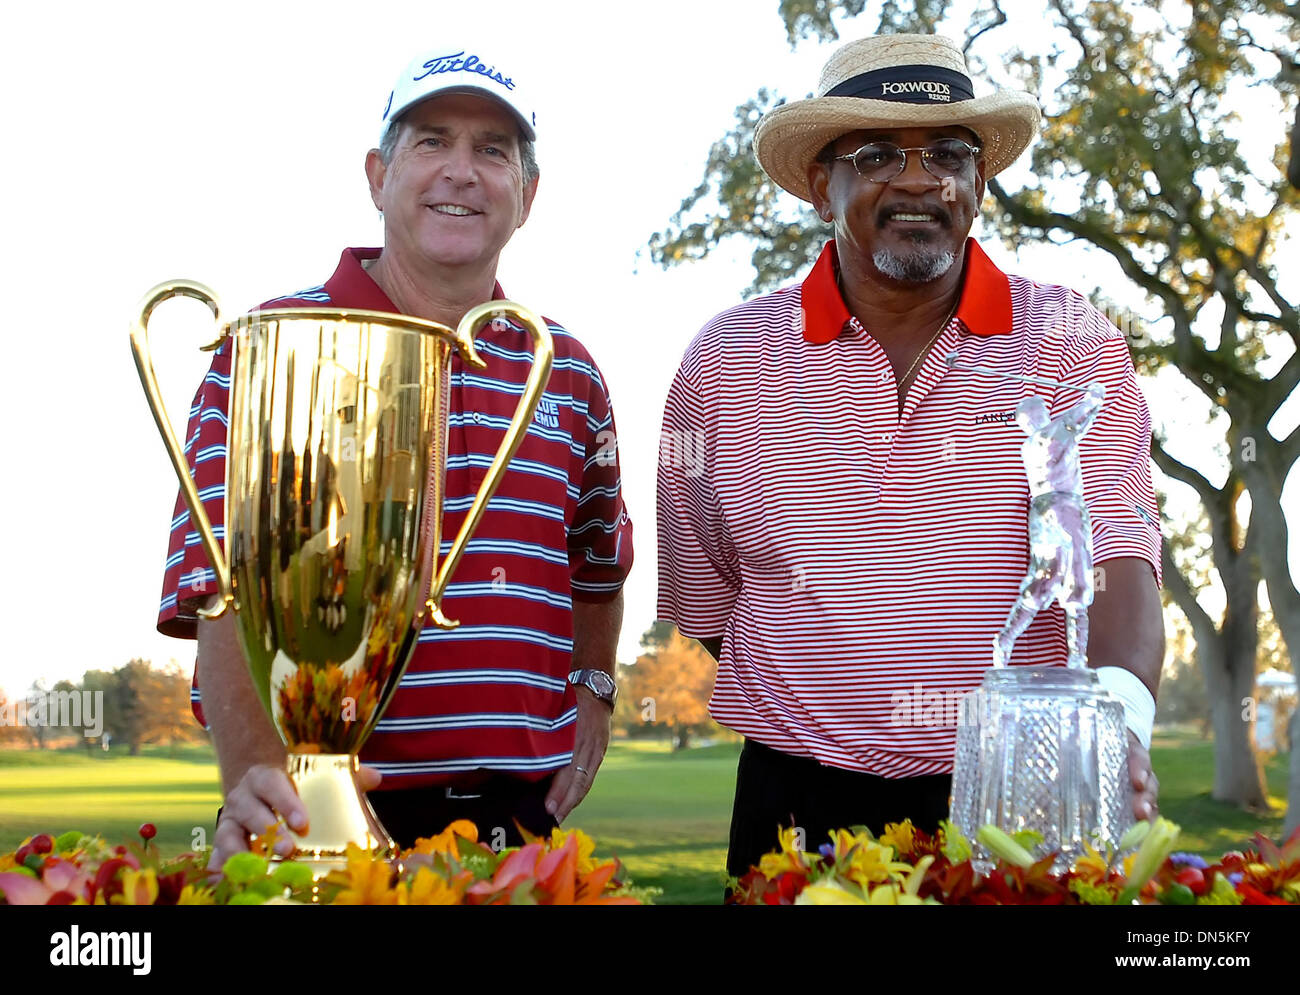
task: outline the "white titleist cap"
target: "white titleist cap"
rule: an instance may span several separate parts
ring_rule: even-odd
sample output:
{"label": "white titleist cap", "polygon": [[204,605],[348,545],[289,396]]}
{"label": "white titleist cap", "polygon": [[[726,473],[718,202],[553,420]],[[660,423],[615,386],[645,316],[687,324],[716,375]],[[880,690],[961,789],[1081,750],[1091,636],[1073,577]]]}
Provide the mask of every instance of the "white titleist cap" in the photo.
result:
{"label": "white titleist cap", "polygon": [[389,98],[383,116],[381,135],[386,131],[390,123],[415,104],[431,97],[448,93],[464,93],[481,94],[495,98],[514,114],[526,138],[535,141],[535,114],[528,99],[522,96],[510,66],[492,62],[487,50],[445,46],[433,53],[420,55],[413,59],[398,78]]}

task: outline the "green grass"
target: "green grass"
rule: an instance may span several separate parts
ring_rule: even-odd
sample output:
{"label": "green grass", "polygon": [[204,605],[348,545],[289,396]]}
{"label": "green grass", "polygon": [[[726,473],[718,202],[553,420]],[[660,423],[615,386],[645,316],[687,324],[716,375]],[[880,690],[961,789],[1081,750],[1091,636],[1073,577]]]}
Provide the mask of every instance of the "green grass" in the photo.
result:
{"label": "green grass", "polygon": [[719,904],[723,893],[727,844],[739,744],[695,748],[674,754],[665,743],[643,742],[613,744],[589,795],[565,823],[581,828],[595,839],[600,853],[618,856],[635,884],[661,888],[658,904]]}
{"label": "green grass", "polygon": [[[660,888],[659,904],[716,904],[721,898],[729,820],[739,745],[725,744],[672,753],[666,744],[642,741],[613,744],[590,795],[568,820],[594,837],[601,855],[618,855],[636,884]],[[146,748],[142,756],[77,752],[0,750],[0,853],[14,848],[33,833],[78,829],[102,834],[111,841],[133,838],[141,821],[156,823],[160,848],[169,855],[189,848],[198,829],[210,838],[219,798],[217,773],[210,748],[206,747]],[[1288,757],[1274,756],[1265,767],[1275,812],[1265,815],[1249,813],[1209,799],[1214,746],[1191,735],[1157,736],[1151,753],[1161,782],[1161,812],[1184,828],[1180,849],[1214,855],[1245,845],[1257,830],[1276,838],[1281,830]]]}
{"label": "green grass", "polygon": [[71,829],[100,834],[113,843],[136,839],[137,828],[146,821],[154,823],[158,831],[155,842],[169,855],[189,849],[196,838],[201,845],[210,844],[221,796],[216,765],[210,746],[144,749],[139,757],[131,757],[124,751],[26,751],[0,750],[0,851],[12,850],[29,836],[39,832],[59,833]]}
{"label": "green grass", "polygon": [[1245,847],[1257,831],[1276,839],[1281,835],[1287,801],[1285,794],[1290,756],[1276,753],[1263,766],[1272,812],[1268,814],[1250,813],[1210,798],[1214,766],[1214,753],[1212,740],[1184,734],[1163,736],[1158,734],[1152,740],[1152,764],[1160,782],[1159,805],[1161,814],[1179,824],[1182,830],[1178,849],[1210,856]]}

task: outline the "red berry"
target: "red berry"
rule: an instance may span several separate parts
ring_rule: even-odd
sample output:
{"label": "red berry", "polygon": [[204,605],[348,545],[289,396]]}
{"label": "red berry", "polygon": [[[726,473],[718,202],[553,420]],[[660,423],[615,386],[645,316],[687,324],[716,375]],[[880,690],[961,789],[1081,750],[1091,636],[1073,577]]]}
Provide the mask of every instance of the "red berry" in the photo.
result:
{"label": "red berry", "polygon": [[151,823],[146,823],[141,825],[138,831],[140,836],[146,841],[155,838],[157,831],[155,825]]}
{"label": "red berry", "polygon": [[1189,866],[1180,871],[1175,878],[1176,882],[1187,887],[1197,896],[1203,895],[1207,891],[1207,886],[1203,872],[1199,868]]}
{"label": "red berry", "polygon": [[54,847],[54,842],[52,837],[47,834],[40,834],[32,838],[29,845],[31,846],[33,852],[39,854],[44,854],[52,852]]}
{"label": "red berry", "polygon": [[34,852],[30,842],[20,847],[15,853],[14,858],[16,863],[20,865],[25,863],[27,857]]}
{"label": "red berry", "polygon": [[124,845],[119,845],[114,848],[114,852],[119,856],[125,855],[127,853],[127,849]]}

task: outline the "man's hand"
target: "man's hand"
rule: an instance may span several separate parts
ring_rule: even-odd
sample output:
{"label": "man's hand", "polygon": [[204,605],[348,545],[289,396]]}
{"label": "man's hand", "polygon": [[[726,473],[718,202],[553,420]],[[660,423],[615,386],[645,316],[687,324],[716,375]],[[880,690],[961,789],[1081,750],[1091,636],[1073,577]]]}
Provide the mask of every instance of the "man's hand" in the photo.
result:
{"label": "man's hand", "polygon": [[[1118,666],[1128,670],[1140,680],[1155,699],[1164,653],[1163,617],[1158,589],[1150,566],[1140,558],[1115,558],[1097,564],[1097,574],[1101,579],[1089,614],[1091,623],[1088,647],[1088,662],[1091,667]],[[1157,817],[1158,781],[1151,767],[1149,753],[1130,730],[1128,734],[1129,754],[1129,773],[1133,788],[1133,809],[1136,819],[1147,820]]]}
{"label": "man's hand", "polygon": [[[283,768],[259,763],[249,768],[235,786],[227,793],[215,836],[213,849],[208,865],[211,870],[219,870],[231,855],[248,850],[250,835],[264,835],[269,827],[282,821],[300,835],[309,828],[307,811]],[[362,789],[368,791],[377,786],[383,777],[373,768],[361,765],[358,776]],[[275,852],[282,857],[291,857],[295,847],[291,837],[281,834],[275,845]]]}
{"label": "man's hand", "polygon": [[1149,753],[1141,744],[1131,730],[1128,734],[1128,765],[1133,791],[1133,810],[1135,818],[1140,821],[1155,819],[1158,813],[1157,799],[1159,784],[1151,765]]}
{"label": "man's hand", "polygon": [[[580,684],[575,690],[577,705],[573,759],[570,765],[557,773],[544,803],[546,810],[561,823],[586,795],[591,786],[608,747],[612,723],[612,707]],[[571,670],[600,669],[612,676],[615,669],[615,655],[623,615],[623,594],[621,590],[612,600],[605,602],[586,602],[574,599],[573,620],[574,634]]]}
{"label": "man's hand", "polygon": [[611,733],[612,719],[612,708],[584,686],[577,687],[577,714],[572,764],[558,772],[545,800],[545,809],[561,823],[586,795],[592,784],[607,749]]}

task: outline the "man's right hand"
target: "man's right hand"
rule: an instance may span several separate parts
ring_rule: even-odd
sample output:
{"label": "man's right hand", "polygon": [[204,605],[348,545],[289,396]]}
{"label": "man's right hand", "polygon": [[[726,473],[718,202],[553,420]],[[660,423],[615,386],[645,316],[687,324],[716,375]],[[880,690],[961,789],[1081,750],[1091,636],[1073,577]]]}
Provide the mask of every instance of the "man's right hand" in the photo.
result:
{"label": "man's right hand", "polygon": [[[308,814],[292,783],[283,768],[267,764],[259,764],[249,767],[237,784],[227,794],[216,832],[208,868],[218,871],[232,854],[249,850],[249,835],[264,835],[268,827],[283,820],[294,833],[303,834],[308,828]],[[359,769],[358,780],[364,791],[373,790],[383,778],[374,768],[362,765]],[[293,838],[287,834],[281,834],[275,843],[275,852],[282,857],[291,857],[295,847]]]}
{"label": "man's right hand", "polygon": [[[282,817],[291,829],[301,833],[308,828],[307,811],[283,768],[265,764],[251,766],[226,797],[217,828],[208,868],[218,871],[232,854],[249,850],[249,835],[262,835]],[[275,844],[276,853],[284,857],[290,856],[294,847],[293,838],[282,834]]]}

